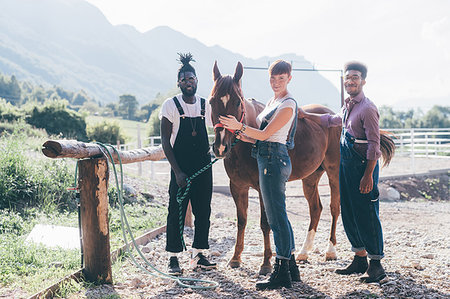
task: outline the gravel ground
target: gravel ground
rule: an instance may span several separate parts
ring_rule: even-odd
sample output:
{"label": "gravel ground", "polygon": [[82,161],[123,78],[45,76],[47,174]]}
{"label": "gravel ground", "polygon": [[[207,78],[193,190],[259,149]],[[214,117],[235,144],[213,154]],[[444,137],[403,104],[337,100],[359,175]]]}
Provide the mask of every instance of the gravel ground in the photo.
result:
{"label": "gravel ground", "polygon": [[[180,259],[186,277],[199,278],[216,281],[220,286],[213,290],[195,290],[178,286],[176,282],[151,276],[138,269],[128,259],[124,264],[119,274],[115,274],[114,285],[94,287],[83,293],[73,294],[70,298],[103,298],[115,295],[125,298],[450,298],[450,216],[450,200],[444,193],[444,200],[438,201],[421,199],[394,201],[380,201],[380,216],[383,227],[385,243],[385,258],[382,262],[389,277],[381,283],[367,284],[359,282],[357,275],[341,276],[334,273],[335,269],[346,265],[353,255],[343,229],[341,219],[338,220],[337,237],[337,260],[325,262],[325,253],[331,220],[329,208],[329,190],[325,178],[319,189],[324,207],[315,240],[315,248],[309,257],[309,262],[300,265],[302,282],[294,283],[292,288],[268,291],[256,291],[255,286],[256,281],[266,278],[258,275],[263,253],[262,234],[259,228],[259,203],[255,192],[250,192],[249,214],[242,265],[237,269],[231,269],[227,264],[233,253],[236,231],[236,215],[234,203],[231,197],[226,194],[214,193],[213,197],[209,253],[212,260],[219,264],[216,270],[198,272],[189,269],[189,253],[185,252]],[[306,234],[309,220],[307,201],[302,197],[301,182],[289,182],[287,190],[287,200],[288,214],[295,234],[298,251]],[[166,270],[168,259],[164,251],[165,241],[165,233],[146,245],[144,250],[149,261],[162,271]],[[163,197],[162,201],[166,200],[166,186],[144,183],[139,188]],[[396,162],[388,175],[398,175],[401,170],[408,168]],[[185,237],[188,248],[192,241],[192,229],[186,228]],[[215,173],[215,181],[226,180],[221,173]],[[448,168],[449,159],[437,163],[443,168]],[[423,164],[429,168],[432,162]]]}

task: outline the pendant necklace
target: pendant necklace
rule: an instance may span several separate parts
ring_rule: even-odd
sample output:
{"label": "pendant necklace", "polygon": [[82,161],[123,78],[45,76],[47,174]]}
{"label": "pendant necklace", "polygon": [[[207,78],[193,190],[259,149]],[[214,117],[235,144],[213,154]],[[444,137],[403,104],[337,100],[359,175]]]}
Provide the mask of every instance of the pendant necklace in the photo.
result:
{"label": "pendant necklace", "polygon": [[[194,138],[197,134],[196,129],[196,121],[197,119],[192,117],[193,115],[194,114],[190,111],[190,107],[189,109],[187,103],[186,106],[189,113],[189,118],[192,130],[192,133],[191,133]],[[194,112],[196,107],[194,105]]]}

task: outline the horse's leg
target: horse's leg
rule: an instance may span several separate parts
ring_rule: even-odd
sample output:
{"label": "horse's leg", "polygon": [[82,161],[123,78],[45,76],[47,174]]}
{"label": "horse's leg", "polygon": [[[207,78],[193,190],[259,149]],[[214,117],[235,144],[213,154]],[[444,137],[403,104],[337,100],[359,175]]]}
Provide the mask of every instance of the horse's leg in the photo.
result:
{"label": "horse's leg", "polygon": [[259,273],[260,275],[264,275],[271,272],[272,270],[271,264],[270,260],[272,256],[272,253],[270,239],[270,228],[265,211],[261,193],[259,190],[260,208],[261,213],[260,222],[260,226],[263,233],[264,243],[264,256],[263,263],[261,266]]}
{"label": "horse's leg", "polygon": [[322,205],[320,201],[318,186],[319,181],[324,171],[322,168],[320,168],[307,177],[302,179],[303,185],[303,191],[306,198],[308,202],[309,207],[310,219],[310,223],[307,235],[305,239],[301,250],[299,254],[296,259],[299,261],[306,261],[308,257],[308,252],[312,250],[314,241],[315,234],[317,230],[318,224],[322,210]]}
{"label": "horse's leg", "polygon": [[336,260],[337,256],[335,247],[337,242],[336,237],[336,230],[337,222],[340,212],[340,204],[339,181],[339,165],[333,165],[335,166],[328,167],[326,171],[328,176],[331,195],[330,205],[330,209],[332,218],[332,222],[328,247],[326,253],[326,260]]}
{"label": "horse's leg", "polygon": [[249,187],[238,186],[231,181],[230,182],[230,190],[232,195],[235,202],[237,214],[237,224],[238,228],[235,246],[234,254],[232,258],[229,262],[230,268],[236,268],[240,267],[241,261],[241,256],[244,246],[244,241],[245,229],[247,222],[248,196]]}

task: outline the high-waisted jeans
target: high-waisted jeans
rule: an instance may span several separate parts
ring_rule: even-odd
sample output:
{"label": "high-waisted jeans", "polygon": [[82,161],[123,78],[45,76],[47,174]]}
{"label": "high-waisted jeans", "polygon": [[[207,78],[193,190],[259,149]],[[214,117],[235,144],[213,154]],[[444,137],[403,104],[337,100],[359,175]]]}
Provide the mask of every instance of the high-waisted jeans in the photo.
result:
{"label": "high-waisted jeans", "polygon": [[276,247],[277,258],[282,259],[289,259],[295,250],[294,236],[292,228],[287,216],[285,203],[286,199],[285,193],[286,183],[292,171],[292,166],[286,145],[275,142],[263,142],[259,141],[255,152],[258,165],[259,175],[259,181],[265,210],[270,227],[273,233],[274,242]]}
{"label": "high-waisted jeans", "polygon": [[379,198],[378,184],[379,168],[378,161],[372,175],[373,181],[373,190],[367,194],[360,193],[359,188],[361,179],[365,171],[367,163],[366,159],[358,154],[353,147],[354,143],[354,138],[344,129],[341,139],[340,152],[341,150],[340,172],[339,176],[341,205],[341,214],[344,227],[347,236],[352,246],[352,251],[357,252],[365,249],[370,259],[380,259],[384,257],[383,248],[383,238],[382,229],[379,217]]}

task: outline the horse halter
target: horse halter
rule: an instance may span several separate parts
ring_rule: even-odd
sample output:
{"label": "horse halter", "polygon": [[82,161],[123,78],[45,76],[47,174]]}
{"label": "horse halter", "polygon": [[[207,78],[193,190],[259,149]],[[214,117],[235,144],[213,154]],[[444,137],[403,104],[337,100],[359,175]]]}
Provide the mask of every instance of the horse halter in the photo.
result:
{"label": "horse halter", "polygon": [[[240,106],[242,106],[242,114],[241,118],[239,122],[241,122],[242,123],[244,119],[246,113],[244,99],[241,97],[239,97],[240,101]],[[214,124],[214,131],[218,128],[222,128],[224,127],[222,123],[218,122],[215,126]],[[229,129],[225,129],[234,134],[236,130]]]}

